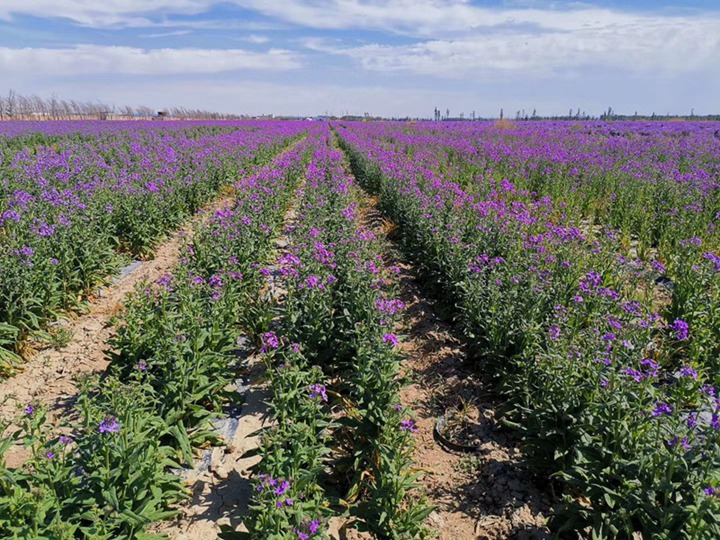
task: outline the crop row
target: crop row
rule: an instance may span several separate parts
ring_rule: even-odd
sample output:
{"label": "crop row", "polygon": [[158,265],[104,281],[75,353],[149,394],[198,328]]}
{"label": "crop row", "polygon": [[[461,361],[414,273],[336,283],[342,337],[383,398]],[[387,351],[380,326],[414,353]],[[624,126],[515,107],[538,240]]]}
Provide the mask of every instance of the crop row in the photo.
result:
{"label": "crop row", "polygon": [[7,374],[30,339],[47,339],[46,326],[64,311],[79,308],[83,300],[92,289],[117,270],[124,256],[147,257],[163,237],[210,200],[232,178],[266,162],[285,144],[302,130],[302,125],[268,124],[265,128],[243,129],[228,127],[198,126],[182,129],[111,130],[51,137],[42,133],[7,139],[0,155],[0,275],[4,276],[0,284],[0,374]]}
{"label": "crop row", "polygon": [[305,180],[295,220],[287,226],[288,247],[279,259],[277,280],[284,291],[280,306],[281,317],[264,337],[274,427],[265,435],[261,449],[262,457],[253,510],[246,522],[251,538],[284,539],[326,538],[329,526],[370,531],[376,538],[415,538],[426,533],[422,522],[432,509],[412,495],[416,477],[411,471],[413,420],[399,403],[399,356],[393,328],[402,307],[392,283],[392,270],[384,267],[381,242],[361,224],[358,191],[351,177],[344,173],[342,153],[333,147],[329,129],[325,126],[314,138],[305,172]]}
{"label": "crop row", "polygon": [[[432,165],[425,170],[439,172],[439,178],[455,182],[468,193],[488,197],[493,190],[513,189],[520,200],[548,198],[555,204],[555,213],[578,222],[612,228],[625,248],[633,247],[641,257],[647,258],[658,252],[666,259],[678,246],[680,241],[695,236],[703,238],[710,249],[717,249],[720,244],[717,217],[720,207],[717,192],[720,169],[720,146],[713,134],[718,125],[710,123],[663,124],[653,123],[592,123],[542,122],[527,124],[495,124],[489,123],[400,126],[382,134],[382,138],[408,157],[427,160],[429,151],[443,154],[441,162],[428,161]],[[363,127],[363,132],[374,133],[374,127]]]}
{"label": "crop row", "polygon": [[155,537],[146,530],[150,523],[175,515],[170,506],[188,496],[182,481],[170,471],[193,463],[193,448],[218,441],[209,421],[221,415],[224,403],[241,398],[232,388],[238,369],[238,337],[258,332],[255,316],[264,279],[260,269],[273,257],[273,241],[302,171],[298,148],[290,148],[267,167],[236,183],[237,202],[217,212],[185,245],[185,255],[173,274],[140,286],[126,304],[110,346],[112,350],[109,369],[99,381],[89,381],[81,390],[74,412],[60,427],[47,424],[44,407],[29,403],[17,424],[21,428],[1,441],[2,455],[14,444],[24,443],[33,453],[22,467],[8,468],[0,458],[0,534],[3,538],[94,539],[146,539]]}
{"label": "crop row", "polygon": [[[382,208],[402,227],[405,250],[456,309],[456,315],[470,343],[473,356],[509,404],[504,420],[523,435],[525,453],[539,475],[558,479],[565,498],[550,523],[560,536],[581,530],[600,538],[631,538],[638,533],[654,538],[717,538],[720,534],[720,499],[715,495],[720,481],[720,405],[717,400],[718,286],[718,256],[706,247],[715,245],[714,195],[696,199],[698,211],[681,206],[708,187],[700,181],[672,178],[633,185],[622,169],[599,162],[596,169],[567,180],[568,168],[584,160],[565,155],[560,171],[531,172],[542,160],[537,158],[542,130],[516,134],[498,162],[484,155],[485,166],[515,174],[510,180],[494,173],[468,179],[457,166],[458,133],[439,133],[435,128],[357,125],[336,127],[360,182],[380,196]],[[594,199],[604,176],[611,179],[616,174],[622,178],[609,188],[628,199],[637,194],[639,205],[610,206],[598,227],[589,226],[579,201]],[[669,218],[669,230],[645,240],[641,229],[622,230],[626,223]],[[625,235],[658,250],[657,259],[641,260],[627,247]],[[710,150],[703,159],[675,167],[718,166]],[[463,141],[466,157],[490,141],[472,139]],[[659,212],[658,203],[680,206]],[[680,153],[687,161],[697,157],[688,150]],[[670,139],[662,148],[675,148]],[[644,205],[652,197],[657,205]]]}

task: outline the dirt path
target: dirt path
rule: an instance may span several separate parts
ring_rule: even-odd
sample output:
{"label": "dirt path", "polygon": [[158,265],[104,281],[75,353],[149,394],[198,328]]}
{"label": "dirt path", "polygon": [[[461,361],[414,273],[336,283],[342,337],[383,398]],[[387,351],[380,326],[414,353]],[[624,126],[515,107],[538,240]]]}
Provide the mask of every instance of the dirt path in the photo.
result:
{"label": "dirt path", "polygon": [[[190,236],[196,227],[211,217],[214,212],[232,203],[233,199],[231,192],[227,192],[205,207],[183,227],[169,236],[167,240],[157,247],[152,260],[134,263],[111,285],[102,289],[90,303],[87,312],[74,319],[64,319],[59,326],[72,335],[70,342],[60,349],[48,349],[39,352],[22,366],[23,371],[0,383],[0,417],[7,420],[17,416],[19,407],[24,407],[27,403],[42,404],[48,406],[48,417],[51,422],[56,421],[72,404],[77,394],[77,378],[83,375],[105,371],[108,364],[106,353],[108,339],[113,335],[114,330],[109,324],[111,317],[121,309],[124,298],[143,280],[152,281],[169,272],[178,264],[181,255],[180,250],[184,238]],[[29,455],[28,448],[14,447],[6,453],[5,458],[9,468],[23,463]]]}
{"label": "dirt path", "polygon": [[206,460],[198,461],[195,469],[187,475],[187,483],[192,491],[192,499],[179,508],[180,514],[174,520],[158,524],[151,532],[164,534],[175,540],[216,540],[224,526],[233,531],[240,527],[243,518],[247,513],[253,493],[251,477],[253,468],[262,457],[253,453],[260,445],[260,431],[268,425],[267,388],[263,381],[265,366],[261,358],[251,356],[249,360],[248,389],[244,395],[244,401],[233,436],[226,446],[213,448]]}
{"label": "dirt path", "polygon": [[[261,460],[261,456],[253,452],[259,448],[261,441],[260,432],[271,425],[267,401],[270,395],[264,380],[265,364],[260,355],[251,355],[247,363],[247,389],[244,395],[245,400],[237,418],[237,426],[227,446],[213,449],[206,466],[202,461],[197,461],[195,470],[188,475],[187,482],[191,487],[193,496],[189,502],[180,507],[180,514],[175,520],[160,524],[152,531],[164,534],[174,540],[216,540],[224,528],[231,531],[248,532],[242,522],[248,512],[253,493],[252,488],[253,467]],[[293,203],[285,214],[282,235],[274,241],[279,255],[285,253],[289,244],[288,233],[296,221],[296,207]],[[268,294],[276,301],[281,301],[285,292],[280,274],[272,271],[267,280],[267,289],[263,294]],[[295,202],[300,200],[304,184],[296,190]]]}
{"label": "dirt path", "polygon": [[[522,455],[516,440],[499,430],[495,418],[496,404],[484,397],[487,393],[472,369],[464,365],[465,349],[461,341],[455,337],[452,327],[438,317],[431,301],[422,292],[418,276],[411,265],[404,262],[399,250],[398,231],[378,210],[376,198],[365,196],[363,224],[379,236],[387,236],[389,247],[385,255],[385,264],[397,266],[400,297],[406,307],[402,323],[396,332],[403,337],[401,346],[406,358],[404,370],[410,382],[401,392],[401,403],[414,411],[418,429],[414,457],[416,466],[425,472],[420,481],[429,503],[437,507],[427,522],[437,539],[444,540],[486,539],[490,540],[551,538],[544,524],[550,504],[550,497],[536,486],[521,464]],[[434,431],[437,418],[447,412],[463,410],[472,427],[471,438],[481,451],[469,454],[446,449],[437,442]]]}

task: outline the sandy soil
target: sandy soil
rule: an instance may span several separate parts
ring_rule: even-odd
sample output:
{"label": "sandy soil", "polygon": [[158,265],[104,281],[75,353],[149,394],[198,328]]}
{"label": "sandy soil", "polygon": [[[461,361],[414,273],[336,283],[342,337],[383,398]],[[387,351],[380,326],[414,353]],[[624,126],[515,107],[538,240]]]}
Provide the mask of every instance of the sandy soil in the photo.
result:
{"label": "sandy soil", "polygon": [[[248,512],[252,497],[252,485],[253,467],[259,463],[262,456],[255,454],[261,443],[260,432],[271,425],[267,403],[269,392],[263,379],[265,365],[260,356],[255,355],[248,358],[248,390],[238,418],[238,426],[231,441],[225,447],[213,449],[209,468],[205,469],[201,462],[197,462],[195,471],[188,476],[187,481],[193,492],[192,500],[180,507],[180,514],[175,520],[158,525],[152,532],[163,533],[175,540],[216,540],[224,530],[247,532],[242,522]],[[287,211],[284,218],[284,232],[275,242],[279,255],[283,253],[289,244],[288,230],[296,222],[296,208],[292,205]],[[268,294],[280,303],[285,292],[280,275],[270,274],[267,279],[267,288],[260,294]],[[303,186],[297,189],[296,200],[300,199]]]}
{"label": "sandy soil", "polygon": [[[409,383],[400,393],[403,405],[413,410],[418,428],[414,455],[416,466],[425,473],[420,482],[429,503],[437,507],[427,521],[435,537],[441,540],[485,539],[489,540],[522,539],[544,539],[552,537],[545,526],[545,517],[550,507],[550,497],[540,489],[522,465],[522,455],[517,442],[512,436],[499,430],[495,418],[497,404],[485,397],[486,392],[472,368],[464,364],[466,352],[462,342],[455,336],[452,326],[438,316],[431,300],[424,295],[413,267],[403,262],[398,250],[397,228],[383,217],[377,206],[377,199],[368,196],[365,201],[363,223],[378,235],[385,235],[389,241],[385,264],[399,267],[400,298],[406,305],[405,314],[397,333],[403,337],[401,347],[406,358],[403,368]],[[436,419],[447,412],[464,409],[474,425],[474,442],[480,449],[473,454],[448,450],[435,439]]]}
{"label": "sandy soil", "polygon": [[247,514],[252,495],[252,469],[262,458],[254,452],[260,445],[260,432],[269,425],[267,401],[268,391],[262,380],[265,369],[262,359],[256,356],[249,359],[249,385],[238,421],[238,426],[231,441],[224,447],[213,448],[208,468],[199,466],[187,476],[187,482],[192,492],[192,499],[179,508],[180,513],[175,520],[158,524],[151,532],[162,533],[175,540],[216,540],[224,526],[233,531],[242,530],[242,518]]}

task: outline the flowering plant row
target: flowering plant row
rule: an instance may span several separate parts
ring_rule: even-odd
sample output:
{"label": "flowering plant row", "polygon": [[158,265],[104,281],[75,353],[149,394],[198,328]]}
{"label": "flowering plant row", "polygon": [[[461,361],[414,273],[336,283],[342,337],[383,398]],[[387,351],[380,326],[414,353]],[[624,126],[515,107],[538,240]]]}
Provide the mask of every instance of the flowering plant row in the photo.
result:
{"label": "flowering plant row", "polygon": [[[553,162],[563,167],[536,170],[558,139],[560,147],[588,149],[584,136],[558,135],[562,128],[546,125],[506,135],[486,126],[483,133],[451,132],[433,126],[405,127],[356,125],[336,127],[359,180],[380,196],[382,206],[403,230],[406,250],[441,294],[450,299],[477,361],[509,403],[504,420],[524,436],[525,450],[537,472],[560,480],[565,499],[550,523],[561,534],[585,530],[600,538],[632,538],[637,532],[652,538],[714,538],[720,535],[720,501],[715,494],[720,476],[720,404],[716,398],[718,321],[714,305],[718,292],[718,256],[708,248],[717,245],[713,197],[699,197],[708,187],[701,169],[715,171],[717,154],[704,139],[701,156],[673,143],[674,131],[654,135],[652,148],[666,148],[666,159],[679,169],[692,170],[695,176],[633,182],[626,174],[632,156],[622,153],[622,167],[612,160],[584,162],[584,155],[567,154]],[[607,187],[600,179],[604,174],[622,177],[614,186],[623,197],[655,198],[656,206],[615,206],[595,214],[601,226],[588,224],[589,210]],[[644,210],[670,222],[668,228],[647,238],[639,225],[648,218]],[[610,147],[643,149],[645,143],[614,145],[611,134],[603,134]],[[628,139],[638,138],[643,126],[623,126]],[[660,202],[681,205],[674,211],[659,211]],[[698,199],[698,209],[686,207],[692,197]],[[628,247],[627,235],[643,249]],[[670,294],[662,287],[667,281],[674,285]],[[487,168],[479,177],[475,163]],[[487,151],[492,145],[502,158]]]}
{"label": "flowering plant row", "polygon": [[279,259],[278,270],[284,293],[280,306],[281,317],[264,340],[272,397],[270,403],[276,426],[264,438],[255,502],[251,516],[246,521],[252,538],[285,539],[325,538],[332,516],[347,526],[371,532],[378,538],[414,538],[426,535],[423,522],[432,509],[411,495],[417,477],[411,470],[413,421],[399,404],[399,361],[393,327],[402,303],[395,299],[390,272],[383,266],[381,242],[360,223],[358,190],[343,169],[342,153],[334,148],[328,127],[323,128],[313,145],[295,221],[288,225],[289,246]]}
{"label": "flowering plant row", "polygon": [[237,340],[241,333],[253,331],[250,316],[264,283],[260,270],[272,253],[272,242],[301,171],[298,154],[291,149],[277,158],[273,164],[236,183],[237,203],[217,212],[186,245],[186,255],[174,273],[139,287],[116,324],[117,334],[111,343],[111,364],[101,380],[88,383],[81,391],[76,409],[79,421],[52,428],[46,422],[43,408],[29,403],[18,430],[0,442],[4,454],[11,445],[21,442],[32,450],[32,457],[21,467],[9,468],[0,459],[0,534],[3,538],[104,539],[138,539],[154,537],[145,530],[150,523],[175,515],[169,506],[188,495],[180,478],[169,471],[192,463],[194,447],[218,441],[208,421],[222,414],[223,403],[241,398],[231,385],[237,375]]}
{"label": "flowering plant row", "polygon": [[303,125],[269,124],[251,131],[245,126],[197,126],[174,129],[115,130],[104,132],[72,133],[64,136],[36,134],[11,138],[0,137],[0,272],[3,278],[0,282],[0,374],[7,374],[18,361],[29,338],[46,339],[47,324],[58,317],[63,310],[77,309],[93,288],[117,270],[123,257],[151,257],[153,249],[162,238],[205,204],[230,180],[247,169],[266,163],[282,144],[298,134]]}

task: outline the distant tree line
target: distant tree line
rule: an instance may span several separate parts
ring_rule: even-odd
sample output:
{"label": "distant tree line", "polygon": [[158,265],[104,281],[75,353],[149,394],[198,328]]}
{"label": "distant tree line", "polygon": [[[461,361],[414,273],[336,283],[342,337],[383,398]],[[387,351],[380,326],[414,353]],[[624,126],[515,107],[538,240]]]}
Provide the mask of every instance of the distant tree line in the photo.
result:
{"label": "distant tree line", "polygon": [[182,107],[174,107],[161,111],[145,106],[120,106],[110,105],[97,101],[84,101],[60,99],[55,96],[48,98],[43,98],[36,95],[23,95],[11,90],[5,95],[0,95],[0,121],[16,119],[32,120],[111,119],[126,119],[160,117],[168,117],[176,119],[208,119],[217,120],[242,118],[237,115],[219,113],[205,110]]}
{"label": "distant tree line", "polygon": [[[581,109],[570,109],[567,115],[539,115],[534,108],[530,114],[524,109],[517,110],[514,117],[514,121],[537,121],[542,120],[563,121],[586,121],[590,120],[619,121],[632,120],[649,121],[689,120],[720,121],[720,114],[702,115],[696,115],[693,108],[689,115],[665,114],[659,114],[641,115],[636,112],[632,115],[620,114],[614,111],[612,107],[609,107],[598,116],[592,115]],[[461,121],[492,120],[493,118],[476,117],[474,110],[469,118],[462,113],[457,116],[451,116],[448,108],[443,116],[441,109],[435,106],[433,114],[433,121]],[[499,116],[494,118],[505,119],[504,109],[500,109]]]}

